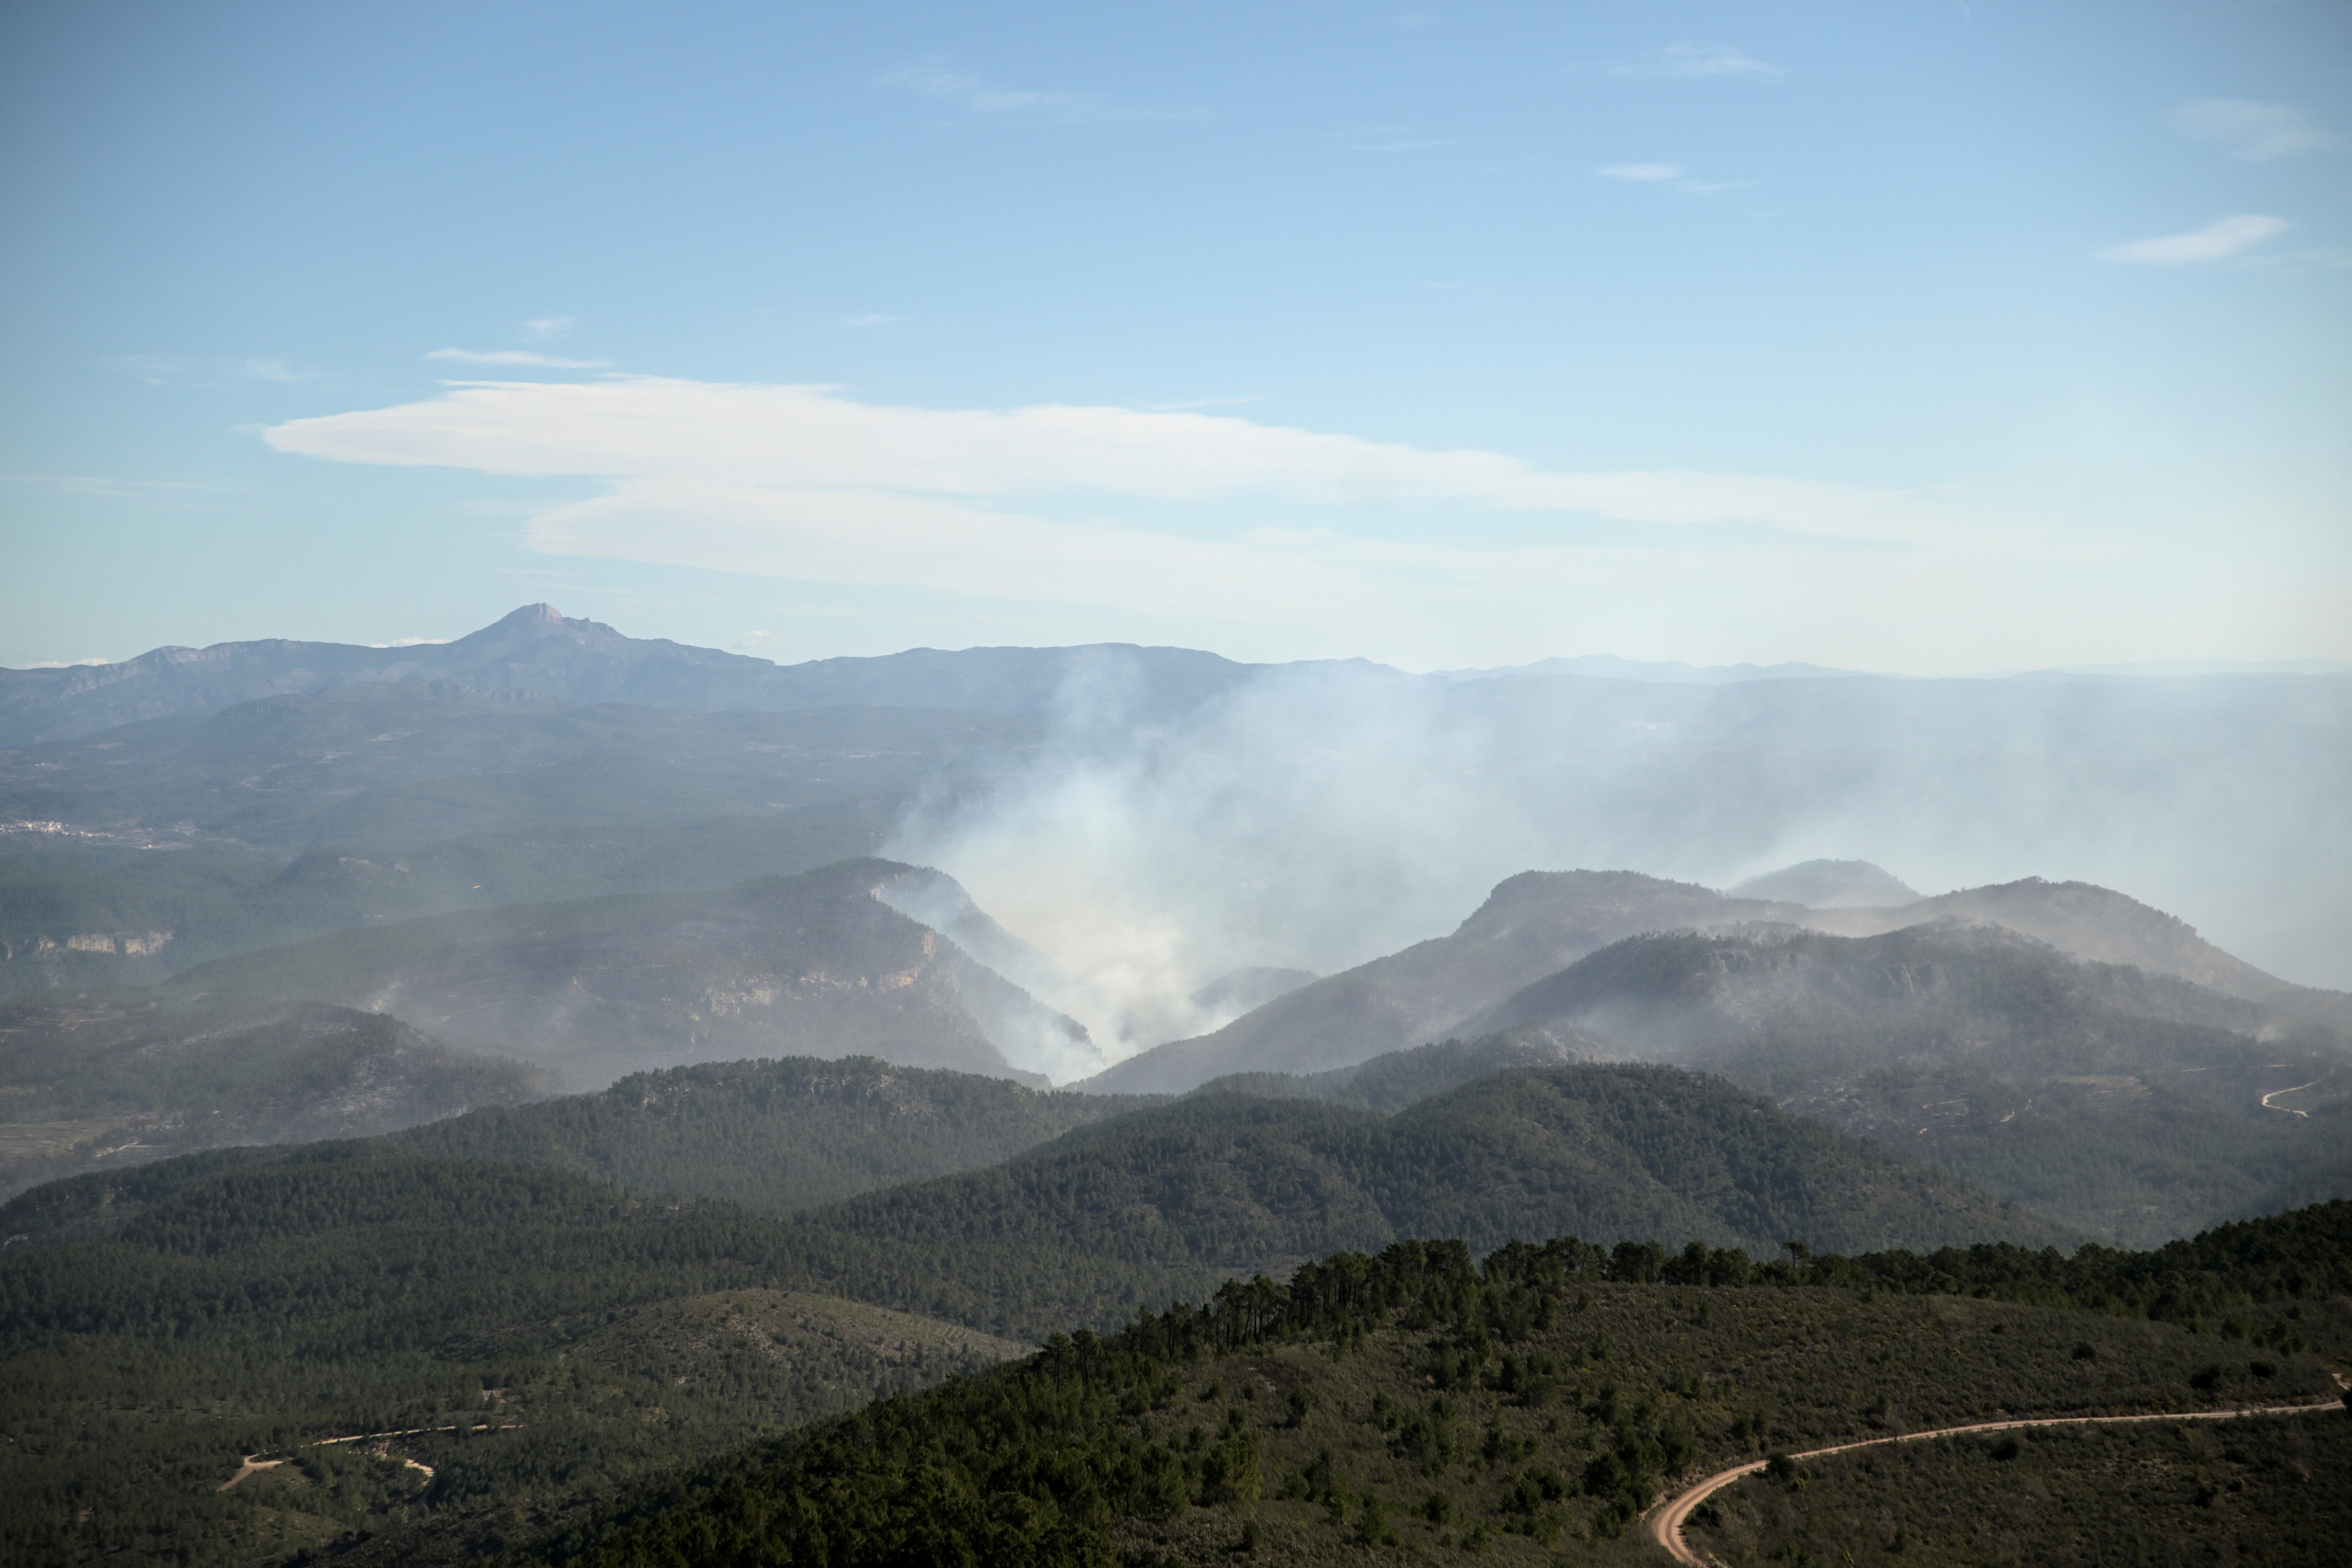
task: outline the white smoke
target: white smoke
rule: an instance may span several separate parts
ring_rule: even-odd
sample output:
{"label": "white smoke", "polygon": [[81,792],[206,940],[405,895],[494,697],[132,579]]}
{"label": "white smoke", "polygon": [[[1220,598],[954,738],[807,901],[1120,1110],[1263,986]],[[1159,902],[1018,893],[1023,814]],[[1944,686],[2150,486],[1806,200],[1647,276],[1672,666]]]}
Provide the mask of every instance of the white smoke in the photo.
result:
{"label": "white smoke", "polygon": [[1874,678],[1699,687],[1559,677],[1454,683],[1359,664],[1281,667],[1176,718],[1140,719],[1134,672],[1097,666],[1064,693],[1046,742],[983,795],[927,801],[902,823],[887,853],[949,871],[987,912],[1049,955],[1060,973],[1039,983],[1040,998],[1083,1022],[1109,1059],[1225,1022],[1193,1004],[1191,994],[1230,969],[1260,964],[1335,972],[1453,929],[1501,879],[1526,869],[1623,868],[1717,887],[1811,858],[1871,859],[1927,893],[2032,876],[2095,881],[2179,914],[2239,956],[2303,984],[2352,984],[2352,681],[2338,678],[1916,681]]}

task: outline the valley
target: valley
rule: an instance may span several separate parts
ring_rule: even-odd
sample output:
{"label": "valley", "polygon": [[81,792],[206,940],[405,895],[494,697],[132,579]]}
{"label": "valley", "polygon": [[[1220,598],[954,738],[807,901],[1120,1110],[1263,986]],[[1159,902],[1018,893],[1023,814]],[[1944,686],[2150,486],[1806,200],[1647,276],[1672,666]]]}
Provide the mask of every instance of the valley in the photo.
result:
{"label": "valley", "polygon": [[[1527,857],[1435,916],[1465,876],[1361,867],[1350,956],[1286,907],[1319,828],[1234,874],[1264,822],[1204,837],[1160,933],[1106,963],[1097,941],[1139,928],[1025,832],[1043,801],[1102,800],[1102,734],[1205,743],[1263,704],[1380,700],[1480,728],[1457,773],[1506,804],[1551,768],[1548,810],[1616,803],[1621,839],[1750,864],[1896,698],[1860,678],[1651,688],[1578,673],[1445,679],[1345,664],[1255,667],[1159,648],[980,649],[791,667],[625,637],[537,606],[458,642],[414,650],[256,644],[152,654],[109,677],[0,671],[0,1551],[29,1562],[232,1565],[694,1561],[1332,1562],[1488,1554],[1497,1561],[1656,1562],[1653,1506],[1712,1470],[1792,1455],[1689,1510],[1685,1538],[1734,1562],[1869,1541],[1891,1563],[2011,1552],[2029,1515],[1982,1502],[2008,1477],[2090,1509],[2095,1474],[2142,1474],[2129,1541],[2231,1552],[2337,1450],[2341,1410],[2207,1439],[2203,1417],[2328,1399],[2352,1362],[2352,995],[2271,974],[2126,890],[2027,876],[1927,895],[1869,860],[1803,860],[1715,887],[1689,877]],[[2200,1425],[2062,1428],[1815,1454],[1943,1426],[2167,1413]],[[1987,734],[2053,700],[2024,688],[1917,694]],[[2314,733],[2342,721],[2309,687],[2248,687]],[[2137,689],[2089,686],[2090,735],[2127,732]],[[1018,885],[1014,920],[987,893],[1026,855],[1046,895]],[[1738,750],[1769,711],[1780,760]]]}

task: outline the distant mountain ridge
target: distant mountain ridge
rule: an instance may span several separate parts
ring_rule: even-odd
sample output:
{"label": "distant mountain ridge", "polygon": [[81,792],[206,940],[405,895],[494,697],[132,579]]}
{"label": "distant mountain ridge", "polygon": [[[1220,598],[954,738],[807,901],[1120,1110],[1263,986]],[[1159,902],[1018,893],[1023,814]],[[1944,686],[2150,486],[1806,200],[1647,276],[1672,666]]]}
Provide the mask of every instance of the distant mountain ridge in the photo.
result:
{"label": "distant mountain ridge", "polygon": [[[1512,1014],[1507,999],[1614,943],[1648,933],[1718,929],[1764,921],[1839,936],[1874,936],[1941,922],[1981,922],[2026,935],[2076,960],[2135,967],[2154,981],[2182,981],[2203,990],[2211,1025],[2249,1031],[2305,1022],[2352,1035],[2352,995],[2285,983],[2205,942],[2186,923],[2111,889],[2032,879],[1885,907],[1811,908],[1801,902],[1742,897],[1633,872],[1526,872],[1504,881],[1457,931],[1290,991],[1207,1036],[1166,1043],[1124,1060],[1081,1086],[1107,1092],[1181,1093],[1228,1073],[1321,1073],[1452,1035],[1466,1038],[1529,1022],[1535,1013]],[[1742,885],[1801,892],[1906,888],[1867,862],[1812,862]]]}
{"label": "distant mountain ridge", "polygon": [[544,603],[521,607],[488,626],[452,642],[393,647],[272,639],[217,644],[205,648],[163,647],[112,665],[0,670],[0,746],[21,746],[87,734],[141,720],[208,712],[258,699],[372,682],[443,682],[481,690],[528,692],[572,703],[776,710],[856,705],[936,707],[1024,713],[1045,709],[1075,674],[1113,666],[1138,707],[1186,706],[1237,684],[1255,668],[1194,650],[1104,644],[1053,648],[915,649],[881,657],[823,658],[793,666],[662,639],[637,639],[593,620],[567,617]]}
{"label": "distant mountain ridge", "polygon": [[2119,892],[2087,883],[2028,878],[2019,881],[1965,889],[1891,907],[1813,909],[1797,921],[1813,929],[1846,935],[1869,935],[1935,921],[1953,919],[1990,921],[2043,941],[2076,957],[2174,975],[2241,999],[2280,1005],[2327,994],[2279,979],[2206,942],[2188,923]]}

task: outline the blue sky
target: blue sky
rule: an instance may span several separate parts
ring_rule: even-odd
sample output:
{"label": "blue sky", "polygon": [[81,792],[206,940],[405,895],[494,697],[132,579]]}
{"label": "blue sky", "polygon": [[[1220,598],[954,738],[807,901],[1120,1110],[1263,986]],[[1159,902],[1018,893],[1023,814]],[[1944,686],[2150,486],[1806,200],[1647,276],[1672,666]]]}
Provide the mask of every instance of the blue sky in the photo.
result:
{"label": "blue sky", "polygon": [[177,5],[27,0],[0,12],[0,292],[9,370],[0,464],[0,664],[125,657],[152,646],[279,635],[371,642],[459,635],[530,599],[656,635],[792,659],[906,647],[1111,639],[1185,644],[1252,658],[1360,655],[1423,668],[1599,652],[1704,662],[1794,659],[1927,674],[2132,659],[2352,658],[2352,10],[2338,3],[1390,5]]}

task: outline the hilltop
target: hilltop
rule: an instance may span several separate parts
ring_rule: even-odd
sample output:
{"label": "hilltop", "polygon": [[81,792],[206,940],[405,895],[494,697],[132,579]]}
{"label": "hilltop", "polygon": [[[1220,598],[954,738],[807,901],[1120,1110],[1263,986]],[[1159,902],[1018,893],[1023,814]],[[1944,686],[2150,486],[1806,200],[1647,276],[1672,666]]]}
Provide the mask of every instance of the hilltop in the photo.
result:
{"label": "hilltop", "polygon": [[812,1213],[812,1219],[878,1240],[945,1247],[980,1240],[1035,1246],[1136,1265],[1180,1263],[1214,1275],[1284,1267],[1336,1248],[1375,1248],[1402,1236],[1459,1236],[1479,1251],[1533,1234],[1665,1235],[1767,1252],[1791,1236],[1836,1250],[1939,1246],[1969,1239],[2068,1240],[2062,1228],[1878,1148],[1780,1112],[1761,1098],[1672,1068],[1594,1064],[1496,1070],[1382,1116],[1329,1101],[1208,1093],[1091,1123],[994,1167],[887,1190]]}
{"label": "hilltop", "polygon": [[1090,1091],[1180,1092],[1230,1072],[1262,1071],[1303,1074],[1338,1068],[1462,1031],[1454,1026],[1535,979],[1626,935],[1664,928],[1759,919],[1794,912],[1792,907],[1727,899],[1711,889],[1630,872],[1526,872],[1503,881],[1453,933],[1289,991],[1208,1036],[1160,1045],[1119,1063],[1084,1083]]}

